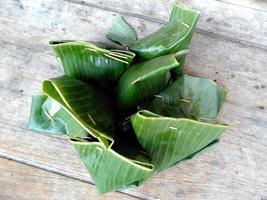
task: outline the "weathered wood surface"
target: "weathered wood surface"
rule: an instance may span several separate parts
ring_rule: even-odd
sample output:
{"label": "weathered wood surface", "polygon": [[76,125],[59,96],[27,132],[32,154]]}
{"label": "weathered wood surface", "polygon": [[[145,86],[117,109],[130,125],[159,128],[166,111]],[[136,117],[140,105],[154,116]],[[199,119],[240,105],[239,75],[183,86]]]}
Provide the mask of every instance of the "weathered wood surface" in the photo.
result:
{"label": "weathered wood surface", "polygon": [[[255,34],[245,34],[234,27],[230,28],[222,22],[217,26],[208,26],[209,20],[202,20],[203,25],[199,25],[201,30],[194,35],[188,60],[186,70],[190,74],[212,78],[229,90],[227,101],[220,115],[219,120],[227,123],[231,126],[224,135],[220,143],[213,149],[185,163],[181,164],[154,176],[140,188],[122,191],[144,199],[154,198],[167,199],[263,199],[267,198],[267,174],[266,170],[267,136],[267,77],[266,64],[267,50],[265,46],[266,39],[261,41],[257,39],[264,35],[261,29],[257,26]],[[47,0],[29,1],[16,1],[0,2],[0,58],[0,127],[0,155],[33,166],[86,182],[91,183],[90,178],[73,149],[64,138],[57,137],[26,131],[30,107],[31,95],[40,91],[42,79],[51,77],[61,74],[56,60],[46,42],[52,39],[76,39],[95,40],[106,42],[105,35],[107,28],[116,12],[124,13],[126,18],[137,30],[140,35],[148,34],[161,25],[157,19],[167,20],[168,10],[157,8],[163,5],[167,8],[172,6],[169,1],[133,1],[126,3],[126,1],[107,1],[95,2],[87,0],[87,4],[74,3],[70,1]],[[231,5],[224,2],[208,1],[218,6],[200,10],[203,17],[207,18],[220,7],[236,10]],[[255,17],[258,10],[240,7]],[[193,7],[197,6],[201,9],[202,3],[195,1],[186,1]],[[145,16],[149,5],[153,5],[148,20]],[[253,23],[248,22],[243,24],[249,29],[255,28]],[[220,19],[227,23],[233,23],[234,19]],[[113,2],[117,10],[104,8],[111,8],[109,2]],[[260,11],[263,20],[267,16],[265,12]],[[245,43],[239,40],[240,35],[244,37]],[[162,18],[157,18],[156,13],[162,14]],[[55,191],[51,190],[50,195],[57,195]],[[82,187],[92,188],[89,183]],[[94,197],[94,190],[88,188]],[[39,191],[27,189],[33,193]],[[15,185],[9,184],[15,190]]]}
{"label": "weathered wood surface", "polygon": [[[266,12],[245,7],[236,6],[228,3],[212,0],[202,0],[201,3],[197,0],[180,0],[186,5],[200,11],[201,17],[197,26],[197,31],[207,34],[212,34],[222,38],[226,38],[231,40],[262,47],[267,47],[267,19]],[[172,5],[173,0],[166,0],[162,1],[148,0],[145,1],[141,0],[126,1],[116,0],[103,0],[99,1],[91,0],[67,0],[69,1],[78,3],[82,1],[84,5],[93,6],[107,10],[114,11],[124,14],[135,16],[145,19],[158,22],[166,22],[168,19]],[[266,1],[263,5],[267,5]]]}
{"label": "weathered wood surface", "polygon": [[[88,199],[101,200],[107,199],[112,200],[117,199],[128,200],[132,200],[137,199],[125,194],[118,193],[114,193],[111,195],[105,195],[101,196],[96,193],[93,185],[90,185],[86,183],[53,173],[49,172],[10,160],[2,158],[0,158],[0,169],[1,173],[0,180],[0,199],[3,200],[12,200],[10,199],[25,200],[32,199],[45,200],[49,199],[58,200]],[[29,191],[35,191],[34,193]]]}

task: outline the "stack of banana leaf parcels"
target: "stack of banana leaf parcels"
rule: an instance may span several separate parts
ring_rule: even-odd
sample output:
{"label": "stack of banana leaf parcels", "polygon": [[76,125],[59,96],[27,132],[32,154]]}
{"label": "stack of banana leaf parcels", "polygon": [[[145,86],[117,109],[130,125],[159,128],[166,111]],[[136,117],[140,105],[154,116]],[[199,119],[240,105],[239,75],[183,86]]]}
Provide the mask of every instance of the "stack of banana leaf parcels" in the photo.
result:
{"label": "stack of banana leaf parcels", "polygon": [[174,4],[169,21],[155,32],[138,40],[135,32],[122,17],[117,16],[108,30],[107,38],[121,46],[116,49],[109,49],[99,43],[80,41],[51,41],[50,44],[54,50],[64,75],[43,81],[41,94],[33,95],[29,125],[29,129],[56,135],[65,135],[76,150],[92,178],[99,193],[104,193],[140,185],[153,174],[166,169],[180,162],[191,158],[219,141],[220,136],[228,126],[216,123],[215,119],[226,97],[226,90],[219,86],[214,81],[204,78],[191,76],[183,73],[183,67],[190,43],[199,15],[197,11],[188,8],[179,4]]}

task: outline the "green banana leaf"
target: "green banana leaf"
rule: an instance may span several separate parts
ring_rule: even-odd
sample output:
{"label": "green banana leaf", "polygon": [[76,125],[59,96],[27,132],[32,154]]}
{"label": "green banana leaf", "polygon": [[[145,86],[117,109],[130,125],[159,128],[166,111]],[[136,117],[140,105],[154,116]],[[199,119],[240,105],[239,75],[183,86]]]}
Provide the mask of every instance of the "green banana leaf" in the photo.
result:
{"label": "green banana leaf", "polygon": [[106,35],[108,39],[109,39],[115,43],[117,43],[122,45],[125,47],[129,47],[133,45],[137,39],[137,37],[135,31],[125,22],[121,16],[118,16],[113,20],[112,25],[109,29],[107,35]]}
{"label": "green banana leaf", "polygon": [[178,67],[179,65],[174,54],[168,55],[159,57],[148,61],[132,65],[122,76],[119,81],[118,85],[117,96],[117,101],[120,108],[125,109],[129,109],[135,106],[139,103],[147,99],[153,95],[161,92],[167,85],[169,81],[170,77],[170,70]]}
{"label": "green banana leaf", "polygon": [[113,111],[114,110],[112,101],[109,94],[99,88],[91,86],[86,83],[76,79],[65,76],[54,78],[48,80],[43,81],[43,93],[51,98],[57,102],[93,137],[97,138],[107,146],[114,142],[113,141],[115,117]]}
{"label": "green banana leaf", "polygon": [[210,146],[215,141],[217,141],[227,126],[226,125],[212,124],[197,121],[185,118],[176,118],[164,117],[151,112],[150,111],[142,110],[133,115],[131,119],[131,122],[138,140],[141,145],[149,154],[151,156],[152,162],[156,171],[160,171],[169,167],[189,157],[193,157],[198,152],[203,150],[206,146]]}
{"label": "green banana leaf", "polygon": [[64,74],[87,82],[90,81],[94,81],[104,86],[116,82],[123,72],[127,69],[134,58],[135,54],[131,52],[120,50],[109,50],[102,48],[98,45],[92,43],[81,41],[51,41],[50,44],[53,47],[59,61],[63,68]]}
{"label": "green banana leaf", "polygon": [[206,121],[210,120],[214,120],[218,114],[221,107],[226,97],[227,91],[219,86],[213,81],[209,79],[197,77],[186,75],[182,75],[176,80],[162,92],[158,95],[157,95],[150,105],[149,110],[158,114],[166,116],[175,117],[183,117]]}
{"label": "green banana leaf", "polygon": [[[136,41],[135,42],[136,38],[133,29],[121,18],[116,18],[113,22],[107,34],[107,38],[114,42],[122,44],[124,46],[126,46],[133,51],[138,55],[145,59],[151,59],[156,57],[175,53],[188,48],[191,39],[197,22],[200,14],[196,11],[185,7],[179,4],[175,3],[173,7],[169,22],[163,26],[155,32],[143,38]],[[184,63],[185,55],[183,55],[179,60],[181,67]],[[176,73],[180,74],[181,70]]]}
{"label": "green banana leaf", "polygon": [[68,135],[72,137],[87,137],[88,134],[82,126],[78,123],[76,121],[69,113],[62,108],[60,104],[45,95],[34,95],[32,98],[32,102],[30,118],[29,123],[28,129],[42,132],[46,132],[52,134]]}

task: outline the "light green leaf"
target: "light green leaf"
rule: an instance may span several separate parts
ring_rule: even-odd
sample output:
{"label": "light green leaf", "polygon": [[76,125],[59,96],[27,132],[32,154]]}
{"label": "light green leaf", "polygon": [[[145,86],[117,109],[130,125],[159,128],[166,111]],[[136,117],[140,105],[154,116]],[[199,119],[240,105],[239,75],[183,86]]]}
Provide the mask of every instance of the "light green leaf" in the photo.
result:
{"label": "light green leaf", "polygon": [[168,55],[153,59],[149,61],[144,62],[132,65],[123,75],[120,79],[118,85],[117,97],[118,105],[123,109],[127,109],[131,108],[136,105],[142,101],[147,99],[151,97],[151,96],[160,92],[166,87],[168,82],[170,78],[170,70],[178,67],[179,65],[174,55]]}
{"label": "light green leaf", "polygon": [[107,146],[108,146],[113,142],[113,138],[114,126],[115,119],[113,111],[113,103],[109,95],[100,89],[87,84],[83,82],[73,78],[65,76],[49,79],[43,82],[43,93],[51,98],[57,102],[93,137],[97,138]]}
{"label": "light green leaf", "polygon": [[148,152],[152,159],[155,169],[158,171],[162,170],[175,164],[180,161],[192,156],[210,144],[219,139],[219,138],[227,126],[223,125],[205,123],[184,118],[175,118],[165,117],[143,110],[134,115],[131,119],[132,124],[138,140],[142,147]]}
{"label": "light green leaf", "polygon": [[125,22],[121,16],[117,16],[113,21],[111,27],[108,29],[107,38],[116,43],[118,43],[126,47],[128,47],[132,46],[137,39],[137,37],[135,31]]}
{"label": "light green leaf", "polygon": [[88,82],[89,81],[93,81],[97,82],[102,85],[106,85],[113,82],[117,81],[123,72],[128,68],[134,57],[134,54],[130,52],[121,50],[108,50],[100,47],[95,44],[82,41],[51,41],[50,44],[54,49],[57,55],[57,57],[62,67],[65,74],[66,75]]}
{"label": "light green leaf", "polygon": [[187,75],[182,75],[168,87],[155,98],[152,102],[149,109],[150,110],[161,115],[175,117],[186,117],[201,120],[214,120],[218,114],[227,94],[226,90],[217,85],[214,81],[205,78],[195,77]]}
{"label": "light green leaf", "polygon": [[103,193],[126,188],[137,186],[144,182],[151,174],[153,171],[153,165],[150,164],[149,161],[145,162],[144,160],[139,161],[130,159],[121,155],[110,148],[106,149],[101,143],[97,142],[91,142],[71,140],[72,143],[79,154],[81,159],[88,170],[90,172],[91,176],[95,183],[99,193]]}
{"label": "light green leaf", "polygon": [[32,102],[30,118],[29,123],[29,129],[32,130],[50,133],[51,134],[65,134],[69,136],[76,137],[87,137],[88,133],[81,126],[69,113],[62,108],[60,104],[45,95],[34,95],[32,98]]}

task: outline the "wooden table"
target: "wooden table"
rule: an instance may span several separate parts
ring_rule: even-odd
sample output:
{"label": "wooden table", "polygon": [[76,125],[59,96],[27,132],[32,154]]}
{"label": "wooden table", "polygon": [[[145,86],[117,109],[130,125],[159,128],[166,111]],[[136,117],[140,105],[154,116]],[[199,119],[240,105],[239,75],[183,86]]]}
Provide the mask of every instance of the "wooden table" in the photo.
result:
{"label": "wooden table", "polygon": [[230,127],[223,136],[220,143],[210,150],[191,160],[155,175],[141,187],[107,194],[101,196],[97,194],[91,179],[71,145],[64,138],[28,131],[27,126],[30,109],[31,95],[40,92],[42,80],[62,74],[54,54],[48,44],[48,40],[63,39],[76,39],[106,42],[105,34],[114,16],[123,15],[130,24],[135,27],[140,37],[152,32],[168,20],[168,16],[172,5],[172,0],[83,0],[0,0],[0,146],[0,200],[49,199],[145,199],[246,199],[267,200],[267,194],[267,11],[267,3],[262,0],[186,0],[182,2],[200,11],[201,15],[196,32],[193,38],[186,66],[186,72],[193,75],[207,77],[215,80],[229,90],[227,100],[221,112],[218,120],[227,123]]}

